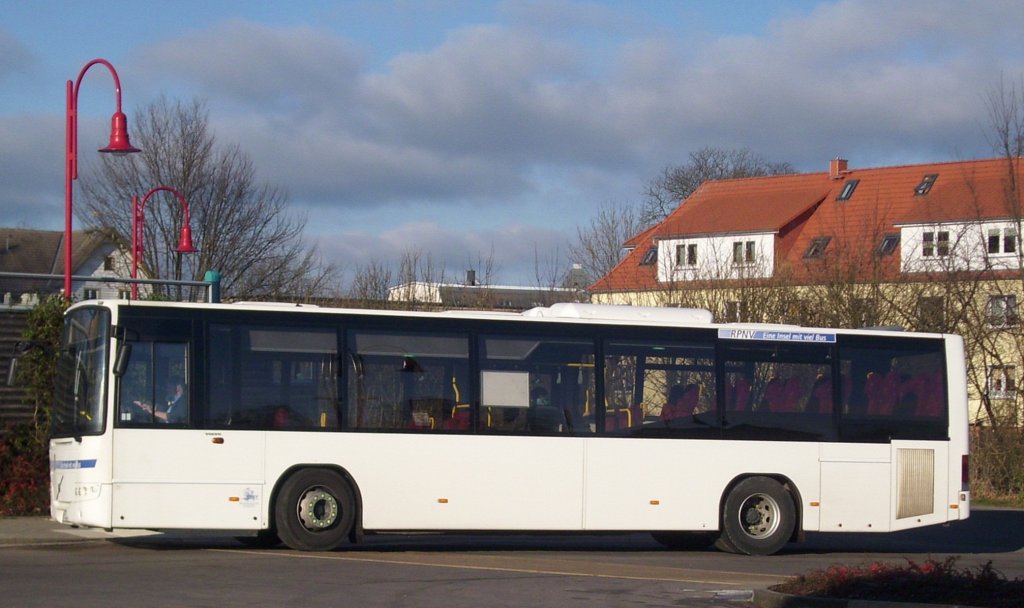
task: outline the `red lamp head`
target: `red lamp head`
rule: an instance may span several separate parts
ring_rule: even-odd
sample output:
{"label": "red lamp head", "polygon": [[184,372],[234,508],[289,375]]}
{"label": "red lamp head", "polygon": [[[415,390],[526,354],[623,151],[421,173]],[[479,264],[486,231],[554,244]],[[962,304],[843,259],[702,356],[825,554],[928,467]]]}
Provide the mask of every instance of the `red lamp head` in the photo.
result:
{"label": "red lamp head", "polygon": [[127,120],[126,115],[122,112],[118,111],[113,114],[110,139],[108,147],[99,149],[99,152],[117,154],[123,154],[141,152],[138,148],[133,147],[130,142],[127,127]]}
{"label": "red lamp head", "polygon": [[181,231],[179,247],[175,251],[182,253],[194,253],[198,251],[193,245],[190,226],[188,224],[184,224]]}

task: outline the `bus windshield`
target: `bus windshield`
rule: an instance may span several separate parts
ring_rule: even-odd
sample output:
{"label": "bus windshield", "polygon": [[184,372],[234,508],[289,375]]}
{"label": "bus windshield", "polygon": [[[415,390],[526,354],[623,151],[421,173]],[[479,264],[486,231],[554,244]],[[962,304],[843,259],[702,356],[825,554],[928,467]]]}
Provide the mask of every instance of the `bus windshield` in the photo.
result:
{"label": "bus windshield", "polygon": [[107,370],[110,318],[109,310],[98,308],[83,308],[69,312],[66,318],[58,360],[52,423],[53,437],[77,437],[82,435],[99,434],[103,432],[105,383]]}

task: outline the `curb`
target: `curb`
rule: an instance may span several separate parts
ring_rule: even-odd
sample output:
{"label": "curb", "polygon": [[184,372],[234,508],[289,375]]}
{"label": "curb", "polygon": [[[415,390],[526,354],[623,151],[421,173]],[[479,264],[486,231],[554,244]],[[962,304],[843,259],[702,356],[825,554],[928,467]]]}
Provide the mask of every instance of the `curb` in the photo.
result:
{"label": "curb", "polygon": [[915,602],[906,602],[884,601],[800,596],[782,593],[766,589],[754,589],[752,603],[759,608],[976,608],[968,605],[945,605]]}

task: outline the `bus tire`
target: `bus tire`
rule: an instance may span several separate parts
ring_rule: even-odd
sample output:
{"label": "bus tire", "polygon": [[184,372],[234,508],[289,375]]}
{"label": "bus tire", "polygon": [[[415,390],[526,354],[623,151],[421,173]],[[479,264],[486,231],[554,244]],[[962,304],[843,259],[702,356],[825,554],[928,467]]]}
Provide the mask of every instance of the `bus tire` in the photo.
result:
{"label": "bus tire", "polygon": [[737,484],[729,493],[723,505],[721,536],[715,545],[722,550],[750,555],[770,555],[779,551],[789,542],[796,524],[796,509],[791,494],[777,481],[767,477],[750,477]]}
{"label": "bus tire", "polygon": [[349,536],[355,521],[355,506],[354,493],[348,482],[337,472],[320,468],[306,468],[293,473],[282,485],[276,498],[274,519],[278,536],[289,548],[306,551],[328,551],[336,548]]}
{"label": "bus tire", "polygon": [[660,531],[651,533],[652,537],[667,548],[679,550],[701,550],[709,548],[716,541],[716,535],[712,532],[688,531]]}

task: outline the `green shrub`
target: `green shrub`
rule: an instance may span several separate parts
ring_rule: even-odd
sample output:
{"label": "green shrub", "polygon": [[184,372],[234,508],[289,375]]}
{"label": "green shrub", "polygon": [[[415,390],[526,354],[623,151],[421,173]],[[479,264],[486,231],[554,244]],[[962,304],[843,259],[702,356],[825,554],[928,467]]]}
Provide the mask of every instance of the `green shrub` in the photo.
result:
{"label": "green shrub", "polygon": [[0,515],[34,515],[46,513],[49,507],[49,469],[48,448],[50,429],[50,415],[54,394],[54,378],[64,312],[68,304],[59,296],[51,296],[43,301],[28,314],[28,327],[21,337],[35,346],[18,357],[17,382],[26,387],[29,402],[33,407],[33,416],[29,422],[11,426],[0,433]]}

